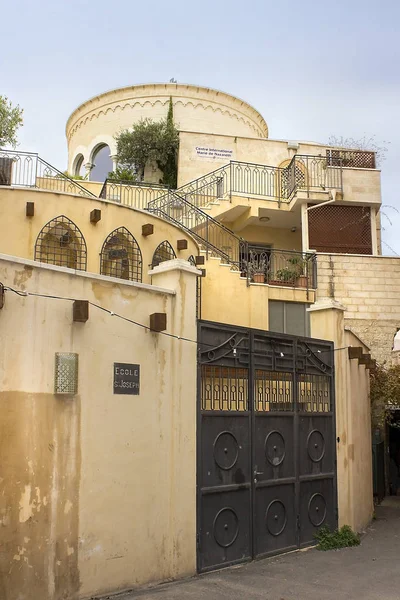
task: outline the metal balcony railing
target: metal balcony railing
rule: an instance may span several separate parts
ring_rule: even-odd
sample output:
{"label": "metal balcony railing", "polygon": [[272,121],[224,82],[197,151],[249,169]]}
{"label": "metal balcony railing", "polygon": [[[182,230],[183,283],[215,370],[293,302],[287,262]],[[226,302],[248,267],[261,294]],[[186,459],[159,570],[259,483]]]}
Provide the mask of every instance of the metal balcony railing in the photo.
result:
{"label": "metal balcony railing", "polygon": [[246,277],[249,283],[262,283],[277,286],[301,288],[308,290],[312,289],[316,289],[316,253],[283,250],[261,246],[257,246],[246,242],[241,244],[240,255],[240,269],[242,276]]}
{"label": "metal balcony railing", "polygon": [[36,153],[20,152],[8,150],[0,150],[0,186],[15,186],[36,188],[58,192],[63,192],[96,198],[96,196],[86,189],[76,181],[49,164],[41,158]]}
{"label": "metal balcony railing", "polygon": [[161,184],[127,181],[119,181],[107,178],[104,183],[99,196],[100,198],[123,204],[131,207],[146,210],[148,203],[164,195],[168,192],[168,187]]}

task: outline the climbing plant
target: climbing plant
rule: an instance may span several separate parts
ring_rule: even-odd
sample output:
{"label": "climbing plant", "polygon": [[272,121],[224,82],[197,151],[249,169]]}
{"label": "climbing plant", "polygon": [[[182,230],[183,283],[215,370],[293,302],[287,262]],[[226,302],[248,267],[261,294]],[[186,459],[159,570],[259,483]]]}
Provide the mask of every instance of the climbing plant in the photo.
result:
{"label": "climbing plant", "polygon": [[370,374],[370,388],[371,416],[372,426],[373,430],[382,428],[386,420],[390,419],[390,412],[386,410],[389,407],[400,407],[400,365],[396,365],[388,367],[384,366],[377,366],[376,370]]}

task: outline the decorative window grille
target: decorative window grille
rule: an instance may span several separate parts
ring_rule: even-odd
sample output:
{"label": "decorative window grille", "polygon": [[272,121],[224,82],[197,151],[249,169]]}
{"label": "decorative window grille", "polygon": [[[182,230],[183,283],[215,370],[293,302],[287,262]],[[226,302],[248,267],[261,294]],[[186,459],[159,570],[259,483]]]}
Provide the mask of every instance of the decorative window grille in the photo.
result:
{"label": "decorative window grille", "polygon": [[110,233],[103,244],[101,252],[100,271],[102,275],[140,282],[142,281],[142,256],[140,248],[136,240],[130,232],[124,227],[120,227]]}
{"label": "decorative window grille", "polygon": [[82,234],[78,227],[69,219],[65,216],[61,215],[48,222],[41,230],[36,241],[35,247],[34,258],[39,262],[52,264],[77,270],[86,270],[87,262],[87,252],[86,243]]}
{"label": "decorative window grille", "polygon": [[169,242],[166,240],[161,242],[154,252],[152,261],[151,265],[153,268],[163,262],[175,259],[176,255],[174,250]]}

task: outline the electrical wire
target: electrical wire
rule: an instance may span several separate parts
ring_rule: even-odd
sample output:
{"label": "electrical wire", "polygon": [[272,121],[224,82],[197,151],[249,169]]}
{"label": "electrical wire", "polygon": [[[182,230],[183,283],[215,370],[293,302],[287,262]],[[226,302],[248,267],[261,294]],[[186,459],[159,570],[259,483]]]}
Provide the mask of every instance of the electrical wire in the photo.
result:
{"label": "electrical wire", "polygon": [[[4,291],[10,291],[22,297],[30,297],[28,296],[39,297],[49,299],[63,300],[73,302],[78,299],[60,296],[15,290],[9,286],[4,286]],[[90,301],[88,301],[88,304],[98,309],[118,318],[137,326],[146,330],[152,331],[150,327],[126,317]],[[200,342],[199,341],[169,333],[161,330],[158,334],[171,338],[195,344],[202,347],[207,346],[214,349],[214,345]],[[324,350],[317,350],[318,355],[328,352],[335,352],[345,350],[353,346],[349,346],[342,347]],[[284,352],[279,352],[281,357],[285,356]]]}

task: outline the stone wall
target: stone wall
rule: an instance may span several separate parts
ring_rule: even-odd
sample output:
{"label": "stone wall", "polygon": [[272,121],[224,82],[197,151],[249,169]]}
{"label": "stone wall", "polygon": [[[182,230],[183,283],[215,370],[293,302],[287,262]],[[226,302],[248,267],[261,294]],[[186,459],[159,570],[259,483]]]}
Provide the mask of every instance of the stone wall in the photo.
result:
{"label": "stone wall", "polygon": [[391,352],[393,348],[394,337],[400,326],[400,258],[394,257],[351,255],[331,254],[318,254],[318,298],[333,298],[343,304],[346,308],[345,317],[346,325],[370,347],[372,356],[380,363],[391,360]]}

